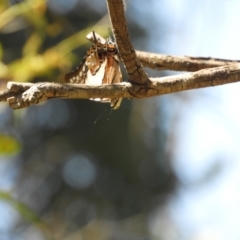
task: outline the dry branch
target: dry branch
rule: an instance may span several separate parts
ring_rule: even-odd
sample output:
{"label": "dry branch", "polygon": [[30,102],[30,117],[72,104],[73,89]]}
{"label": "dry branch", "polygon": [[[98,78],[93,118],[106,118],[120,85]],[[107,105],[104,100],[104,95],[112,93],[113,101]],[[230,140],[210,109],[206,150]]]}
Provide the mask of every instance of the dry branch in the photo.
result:
{"label": "dry branch", "polygon": [[[199,88],[221,85],[240,81],[240,63],[220,67],[201,70],[193,73],[183,74],[174,76],[150,79],[152,84],[148,86],[144,85],[137,85],[130,83],[126,83],[107,85],[101,85],[69,84],[46,83],[26,84],[9,82],[7,87],[8,89],[8,94],[14,95],[6,99],[11,107],[15,109],[26,107],[49,99],[56,98],[86,99],[93,98],[145,98],[170,93]],[[4,99],[1,93],[0,95],[0,99]],[[22,90],[28,88],[26,91],[22,92]],[[7,95],[5,91],[3,95]]]}
{"label": "dry branch", "polygon": [[206,57],[176,56],[152,53],[140,51],[136,51],[137,56],[139,60],[144,67],[146,67],[157,70],[163,70],[184,71],[189,71],[189,72],[193,71],[202,70],[201,69],[217,67],[235,63],[240,63],[240,61],[215,58]]}
{"label": "dry branch", "polygon": [[134,49],[130,40],[129,35],[127,28],[126,20],[124,12],[124,5],[122,0],[107,0],[108,9],[112,26],[113,32],[119,52],[120,57],[124,65],[129,76],[129,81],[136,84],[149,84],[150,82],[147,75],[142,67],[140,62],[137,57]]}
{"label": "dry branch", "polygon": [[[124,82],[119,84],[103,85],[68,84],[46,83],[25,83],[9,82],[7,86],[7,90],[0,92],[0,101],[6,101],[14,109],[22,108],[54,98],[84,99],[101,98],[145,98],[170,93],[199,88],[221,85],[240,81],[240,65],[239,61],[220,59],[193,57],[181,57],[150,53],[138,51],[136,54],[129,38],[124,12],[124,8],[122,0],[107,0],[109,11],[114,33],[118,47],[119,53],[129,75],[129,82]],[[160,78],[148,78],[141,65],[147,67],[159,70],[197,71],[196,72]]]}

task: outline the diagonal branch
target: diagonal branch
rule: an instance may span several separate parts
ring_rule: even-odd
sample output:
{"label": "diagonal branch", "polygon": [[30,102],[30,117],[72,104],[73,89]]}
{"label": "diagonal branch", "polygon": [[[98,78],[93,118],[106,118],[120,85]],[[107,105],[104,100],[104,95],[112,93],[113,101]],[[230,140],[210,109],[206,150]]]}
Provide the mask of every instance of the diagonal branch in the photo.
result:
{"label": "diagonal branch", "polygon": [[[54,98],[84,99],[95,98],[146,98],[180,91],[206,87],[221,85],[240,81],[240,63],[237,64],[227,65],[220,67],[208,69],[204,69],[193,73],[184,74],[167,77],[157,78],[151,78],[152,84],[150,85],[137,85],[124,82],[119,84],[105,85],[101,85],[69,84],[46,83],[26,84],[9,82],[7,87],[8,89],[8,93],[11,97],[6,99],[2,97],[2,95],[6,96],[6,91],[0,93],[0,100],[9,102],[9,105],[14,109],[22,108],[45,101],[46,100]],[[22,92],[24,88],[26,91]]]}
{"label": "diagonal branch", "polygon": [[124,12],[124,7],[123,0],[107,0],[108,10],[110,17],[110,18],[112,25],[113,33],[115,37],[119,52],[120,57],[123,62],[127,72],[128,73],[130,82],[137,84],[150,84],[150,82],[140,62],[137,57],[134,49],[130,40],[129,35],[127,28],[126,20]]}

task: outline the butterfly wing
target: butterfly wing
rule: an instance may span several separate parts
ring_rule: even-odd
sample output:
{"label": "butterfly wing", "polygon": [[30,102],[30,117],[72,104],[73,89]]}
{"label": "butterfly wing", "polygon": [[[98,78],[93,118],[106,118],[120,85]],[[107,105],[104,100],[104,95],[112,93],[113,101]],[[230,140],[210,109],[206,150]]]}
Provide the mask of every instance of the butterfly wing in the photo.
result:
{"label": "butterfly wing", "polygon": [[93,76],[94,75],[97,73],[101,66],[101,59],[99,57],[98,50],[98,46],[97,44],[93,44],[93,45],[87,52],[86,62],[85,63],[88,68]]}
{"label": "butterfly wing", "polygon": [[101,85],[102,83],[103,78],[105,73],[105,67],[107,62],[106,58],[100,65],[100,66],[96,72],[92,73],[91,69],[90,68],[87,72],[87,76],[86,79],[85,84],[94,85]]}
{"label": "butterfly wing", "polygon": [[102,44],[106,44],[106,39],[105,39],[93,31],[89,33],[86,37],[88,40],[94,43],[96,42],[97,39],[97,43],[98,42]]}
{"label": "butterfly wing", "polygon": [[88,66],[84,63],[86,62],[86,57],[84,57],[82,61],[76,70],[75,70],[71,72],[66,74],[65,77],[65,82],[75,83],[84,84],[86,80],[88,70]]}
{"label": "butterfly wing", "polygon": [[[114,56],[108,56],[107,59],[106,67],[105,68],[105,73],[102,82],[102,84],[107,84],[120,83],[122,80],[122,75],[120,70],[119,63]],[[122,99],[115,98],[111,99],[109,99],[105,98],[107,99],[102,99],[103,102],[110,102],[111,106],[113,109],[117,109],[120,106]]]}
{"label": "butterfly wing", "polygon": [[[98,71],[101,65],[100,59],[99,59],[97,50],[97,46],[96,44],[92,44],[94,45],[87,51],[87,55],[85,56],[80,64],[76,70],[65,75],[65,80],[66,82],[84,84],[98,84],[93,82],[94,83],[87,83],[87,80],[90,79],[91,75],[95,75]],[[89,71],[92,74],[90,75],[89,76]],[[101,84],[100,81],[99,84]]]}
{"label": "butterfly wing", "polygon": [[[83,60],[79,66],[76,70],[70,73],[66,74],[65,79],[66,82],[74,83],[87,84],[98,84],[96,85],[105,84],[120,83],[122,80],[122,75],[120,70],[118,57],[117,54],[117,49],[115,43],[109,43],[106,41],[103,43],[99,36],[92,32],[92,38],[94,38],[94,43],[91,48],[87,52],[87,56],[83,58]],[[113,99],[106,98],[102,99],[99,98],[95,99],[95,98],[90,100],[105,102],[109,102],[112,108],[116,109],[120,106],[122,99],[115,98]]]}

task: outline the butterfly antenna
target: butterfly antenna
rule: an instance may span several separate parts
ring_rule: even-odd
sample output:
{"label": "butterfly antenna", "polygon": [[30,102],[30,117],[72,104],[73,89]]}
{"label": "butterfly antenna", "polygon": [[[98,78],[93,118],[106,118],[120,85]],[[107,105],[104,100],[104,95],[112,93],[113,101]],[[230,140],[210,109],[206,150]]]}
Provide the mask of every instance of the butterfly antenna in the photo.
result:
{"label": "butterfly antenna", "polygon": [[100,115],[94,122],[95,125],[98,121],[105,113],[108,109],[106,108],[102,113],[101,115],[100,113]]}
{"label": "butterfly antenna", "polygon": [[94,31],[93,30],[93,35],[94,43],[96,44],[98,42]]}

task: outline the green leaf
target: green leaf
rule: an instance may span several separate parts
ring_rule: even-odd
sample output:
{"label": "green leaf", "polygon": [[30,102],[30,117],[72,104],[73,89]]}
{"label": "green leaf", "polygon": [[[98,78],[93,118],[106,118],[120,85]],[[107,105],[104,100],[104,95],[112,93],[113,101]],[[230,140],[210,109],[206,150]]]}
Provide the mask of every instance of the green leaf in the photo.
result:
{"label": "green leaf", "polygon": [[21,148],[21,144],[13,137],[9,135],[0,134],[0,155],[2,155],[15,154],[19,152]]}

